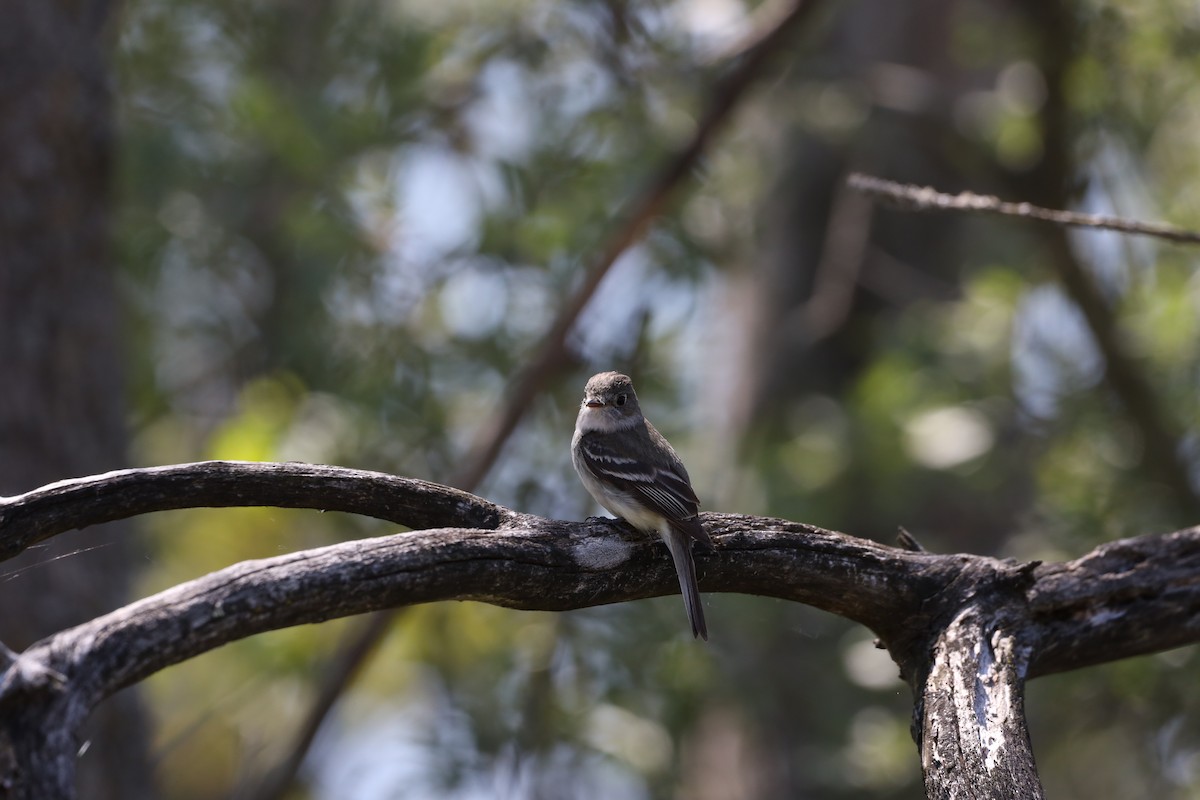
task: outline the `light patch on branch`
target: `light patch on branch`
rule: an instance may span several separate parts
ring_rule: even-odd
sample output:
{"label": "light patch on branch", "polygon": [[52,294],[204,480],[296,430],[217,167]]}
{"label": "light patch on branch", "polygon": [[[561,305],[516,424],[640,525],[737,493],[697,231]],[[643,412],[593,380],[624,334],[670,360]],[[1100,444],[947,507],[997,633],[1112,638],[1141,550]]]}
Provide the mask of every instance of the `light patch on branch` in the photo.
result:
{"label": "light patch on branch", "polygon": [[[1027,662],[1027,655],[1019,656],[1013,635],[998,630],[978,643],[979,659],[976,683],[976,711],[980,742],[984,757],[984,767],[990,773],[1003,761],[1006,744],[1006,730],[1016,722],[1012,717],[1019,698],[1013,695],[1014,682],[1019,680],[1021,665]],[[1004,675],[1005,668],[1013,670],[1011,675]]]}
{"label": "light patch on branch", "polygon": [[570,549],[571,557],[583,568],[589,570],[606,570],[614,568],[628,561],[632,554],[633,548],[629,543],[617,538],[609,536],[608,537],[584,538]]}
{"label": "light patch on branch", "polygon": [[1108,608],[1102,608],[1090,612],[1087,616],[1087,623],[1093,626],[1102,626],[1119,619],[1125,616],[1126,612],[1123,610]]}

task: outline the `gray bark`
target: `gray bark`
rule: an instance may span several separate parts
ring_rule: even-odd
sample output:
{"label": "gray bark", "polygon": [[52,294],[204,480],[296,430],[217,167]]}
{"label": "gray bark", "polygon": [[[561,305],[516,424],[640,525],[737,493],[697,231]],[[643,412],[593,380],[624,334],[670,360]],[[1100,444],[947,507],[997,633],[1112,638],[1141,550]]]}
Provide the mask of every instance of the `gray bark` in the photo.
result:
{"label": "gray bark", "polygon": [[[180,507],[269,505],[343,510],[425,529],[236,564],[47,637],[18,655],[9,653],[0,680],[0,796],[46,800],[74,797],[73,774],[78,728],[101,700],[157,671],[232,641],[270,630],[383,609],[444,600],[476,600],[517,609],[566,610],[675,593],[677,585],[671,563],[659,546],[613,520],[564,522],[518,513],[449,487],[387,475],[315,465],[210,462],[113,473],[59,483],[0,501],[0,549],[9,556],[37,541],[92,522]],[[716,553],[696,555],[702,591],[753,594],[802,602],[860,622],[877,632],[915,692],[914,728],[930,797],[1042,796],[1024,719],[1023,685],[1029,678],[1200,641],[1200,528],[1111,542],[1075,561],[1058,564],[1016,563],[963,554],[939,555],[888,546],[799,523],[743,515],[705,514],[701,518],[715,541]]]}

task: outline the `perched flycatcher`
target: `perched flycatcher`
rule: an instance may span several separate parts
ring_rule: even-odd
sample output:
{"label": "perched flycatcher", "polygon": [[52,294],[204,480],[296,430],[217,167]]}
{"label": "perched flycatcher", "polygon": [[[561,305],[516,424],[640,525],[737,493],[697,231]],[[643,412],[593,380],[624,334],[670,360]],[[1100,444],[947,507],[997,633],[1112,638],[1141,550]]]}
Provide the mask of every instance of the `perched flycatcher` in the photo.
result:
{"label": "perched flycatcher", "polygon": [[692,541],[712,550],[712,541],[698,520],[698,501],[685,467],[669,443],[643,416],[630,378],[614,371],[596,374],[587,382],[572,441],[572,462],[585,488],[602,507],[642,531],[658,533],[671,553],[694,636],[707,640],[707,632],[691,549]]}

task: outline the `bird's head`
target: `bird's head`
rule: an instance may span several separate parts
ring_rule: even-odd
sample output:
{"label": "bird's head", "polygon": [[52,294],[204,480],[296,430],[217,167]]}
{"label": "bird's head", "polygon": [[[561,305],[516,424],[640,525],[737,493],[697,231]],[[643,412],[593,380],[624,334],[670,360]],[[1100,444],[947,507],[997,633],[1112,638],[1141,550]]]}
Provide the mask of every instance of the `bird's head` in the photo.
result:
{"label": "bird's head", "polygon": [[620,373],[610,371],[597,374],[590,378],[586,385],[580,409],[580,422],[584,424],[585,429],[598,430],[609,430],[631,426],[641,419],[642,415],[632,383],[629,377]]}

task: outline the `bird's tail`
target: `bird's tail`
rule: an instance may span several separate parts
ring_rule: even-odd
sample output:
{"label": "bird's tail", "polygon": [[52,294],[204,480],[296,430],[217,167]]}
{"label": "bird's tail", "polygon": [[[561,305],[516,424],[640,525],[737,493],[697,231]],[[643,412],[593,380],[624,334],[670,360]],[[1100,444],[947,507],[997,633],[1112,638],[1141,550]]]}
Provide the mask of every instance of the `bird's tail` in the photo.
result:
{"label": "bird's tail", "polygon": [[691,547],[691,537],[673,527],[668,527],[662,536],[671,554],[679,581],[685,607],[692,629],[693,635],[707,641],[708,636]]}

